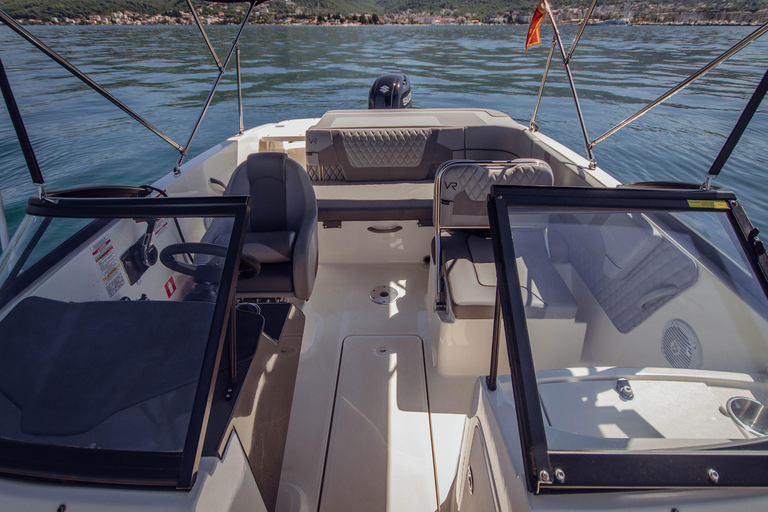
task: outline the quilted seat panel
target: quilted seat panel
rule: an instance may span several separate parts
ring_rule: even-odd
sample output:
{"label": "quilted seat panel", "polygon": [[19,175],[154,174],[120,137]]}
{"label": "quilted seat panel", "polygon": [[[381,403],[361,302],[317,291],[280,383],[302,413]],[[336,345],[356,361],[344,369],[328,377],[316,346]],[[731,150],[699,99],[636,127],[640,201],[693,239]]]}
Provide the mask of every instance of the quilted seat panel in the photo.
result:
{"label": "quilted seat panel", "polygon": [[432,129],[397,129],[360,130],[352,130],[340,132],[341,137],[345,151],[351,165],[355,167],[414,167],[419,166],[423,159],[428,139],[432,133]]}

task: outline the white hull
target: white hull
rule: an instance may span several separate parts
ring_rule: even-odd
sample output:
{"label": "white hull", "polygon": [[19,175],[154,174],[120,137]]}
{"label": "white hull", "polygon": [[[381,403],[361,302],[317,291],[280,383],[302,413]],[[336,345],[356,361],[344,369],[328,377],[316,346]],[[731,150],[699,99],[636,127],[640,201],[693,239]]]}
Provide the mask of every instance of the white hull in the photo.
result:
{"label": "white hull", "polygon": [[[278,511],[385,510],[389,511],[520,510],[766,510],[765,490],[643,491],[537,496],[527,493],[512,392],[508,377],[501,377],[499,391],[491,395],[482,383],[489,370],[492,322],[486,319],[441,322],[434,310],[435,264],[430,255],[435,229],[414,220],[344,220],[341,227],[319,224],[319,266],[312,298],[295,303],[307,317],[277,503]],[[203,458],[197,484],[191,493],[166,493],[46,486],[25,482],[0,481],[0,493],[11,510],[53,509],[65,502],[68,510],[148,509],[167,510],[265,510],[258,491],[247,470],[238,438],[233,436],[222,459]],[[219,195],[221,190],[210,182],[211,178],[227,183],[233,170],[253,152],[282,152],[307,167],[306,133],[319,119],[301,119],[260,126],[230,139],[184,164],[178,177],[170,173],[153,185],[173,196]],[[588,353],[613,349],[596,345],[615,328],[586,293],[579,294],[580,319],[542,321],[537,336],[553,341],[533,357],[553,359],[547,367],[560,368],[558,357],[573,360],[554,344],[568,342],[572,353],[585,355],[582,367],[592,367]],[[614,187],[619,183],[600,168],[590,169],[587,160],[543,135],[518,127],[516,154],[547,159],[555,175],[555,184]],[[431,183],[354,184],[316,184],[317,201],[328,200],[432,199],[434,187]],[[687,293],[703,299],[719,296],[724,304],[729,303],[728,291],[705,273]],[[664,314],[646,322],[632,334],[641,340],[657,334],[670,319],[681,315],[673,303]],[[707,348],[734,326],[710,325],[706,317],[695,319]],[[391,304],[376,304],[369,298],[374,288],[389,285],[401,297]],[[755,315],[741,319],[760,339],[768,332],[767,322]],[[53,297],[61,285],[49,279],[27,292]],[[732,388],[713,397],[723,402],[735,394],[750,395],[750,386],[732,382]],[[561,265],[557,270],[572,289],[587,288],[572,271]],[[184,227],[189,236],[202,236],[204,225]],[[149,289],[165,282],[145,280],[149,297],[162,291]],[[501,350],[501,374],[509,373],[505,348]],[[632,367],[631,346],[624,355],[621,364]],[[474,493],[468,491],[468,469],[471,464]],[[749,346],[743,354],[731,353],[732,358],[749,358]],[[382,230],[402,228],[390,233],[371,232],[370,227]]]}

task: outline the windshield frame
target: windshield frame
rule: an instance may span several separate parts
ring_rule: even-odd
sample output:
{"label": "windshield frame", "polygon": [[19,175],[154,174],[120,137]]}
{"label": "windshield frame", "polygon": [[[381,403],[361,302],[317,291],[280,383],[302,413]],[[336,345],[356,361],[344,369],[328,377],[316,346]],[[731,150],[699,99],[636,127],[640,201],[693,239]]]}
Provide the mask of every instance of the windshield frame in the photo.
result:
{"label": "windshield frame", "polygon": [[[215,197],[95,198],[29,198],[27,215],[48,217],[91,218],[99,226],[112,219],[133,218],[232,217],[234,222],[206,344],[183,450],[179,452],[154,452],[106,449],[95,449],[40,444],[0,439],[0,475],[74,481],[83,483],[128,486],[158,487],[185,490],[193,486],[203,449],[216,379],[230,315],[233,305],[237,273],[250,206],[250,196]],[[30,283],[13,290],[22,294]],[[73,237],[82,240],[78,232]]]}
{"label": "windshield frame", "polygon": [[705,450],[684,449],[624,452],[607,450],[553,450],[548,445],[540,395],[515,257],[510,212],[528,212],[532,208],[564,208],[592,213],[602,210],[664,212],[693,211],[711,211],[725,213],[763,291],[768,298],[768,259],[757,234],[732,192],[727,191],[568,187],[498,186],[492,187],[488,206],[500,303],[511,373],[511,380],[528,491],[535,494],[589,488],[637,489],[644,488],[747,487],[768,486],[768,475],[764,470],[767,454],[751,451],[768,448],[768,441],[761,439],[728,445],[712,446]]}

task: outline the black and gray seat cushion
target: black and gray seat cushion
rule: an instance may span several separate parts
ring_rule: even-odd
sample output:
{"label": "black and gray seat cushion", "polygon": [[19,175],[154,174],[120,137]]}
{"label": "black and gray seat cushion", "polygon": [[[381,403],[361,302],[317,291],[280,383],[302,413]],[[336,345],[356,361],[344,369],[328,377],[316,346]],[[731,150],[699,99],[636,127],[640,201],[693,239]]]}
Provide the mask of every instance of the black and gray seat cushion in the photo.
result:
{"label": "black and gray seat cushion", "polygon": [[[318,246],[317,233],[317,206],[314,190],[308,176],[300,164],[281,153],[257,153],[249,156],[247,160],[236,168],[225,191],[224,195],[252,195],[252,206],[242,251],[256,258],[261,264],[261,271],[256,277],[238,280],[237,293],[257,297],[295,297],[306,301],[312,292],[317,269]],[[231,221],[218,219],[213,221],[201,242],[223,244],[228,242]]]}
{"label": "black and gray seat cushion", "polygon": [[694,259],[658,229],[643,215],[620,213],[578,217],[560,214],[556,227],[549,230],[549,246],[555,261],[569,261],[619,332],[628,333],[668,302],[693,285],[698,279],[698,267]]}
{"label": "black and gray seat cushion", "polygon": [[[453,230],[442,233],[442,259],[448,299],[454,316],[460,319],[493,318],[496,291],[496,274],[491,239],[485,236],[460,230]],[[543,229],[515,229],[513,233],[516,255],[516,260],[525,311],[528,318],[556,318],[573,319],[576,315],[577,305],[575,299],[555,268],[547,252]]]}
{"label": "black and gray seat cushion", "polygon": [[439,222],[441,227],[451,228],[488,226],[487,197],[493,185],[527,185],[552,186],[554,182],[553,172],[546,162],[535,159],[518,159],[507,162],[479,162],[459,161],[449,164],[442,173],[441,178],[438,207],[440,211]]}

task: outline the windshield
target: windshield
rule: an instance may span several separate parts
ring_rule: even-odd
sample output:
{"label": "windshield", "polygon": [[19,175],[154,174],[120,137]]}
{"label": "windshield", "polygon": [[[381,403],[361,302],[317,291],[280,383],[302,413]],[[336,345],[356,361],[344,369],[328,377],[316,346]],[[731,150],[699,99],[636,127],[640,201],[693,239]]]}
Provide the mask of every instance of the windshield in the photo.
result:
{"label": "windshield", "polygon": [[[99,218],[105,209],[94,208],[92,218],[79,211],[75,219],[60,216],[54,206],[51,215],[28,215],[0,264],[0,440],[38,445],[138,452],[184,453],[193,416],[204,412],[199,403],[205,404],[212,374],[203,371],[204,363],[220,341],[224,310],[231,286],[235,257],[229,243],[237,244],[235,213],[215,219],[216,243],[201,243],[211,223],[203,205],[199,214],[168,215],[167,199],[142,200],[152,205],[117,217]],[[225,262],[231,266],[227,278]]]}
{"label": "windshield", "polygon": [[[528,350],[512,346],[510,360],[513,370],[525,374],[520,381],[523,387],[535,386],[540,413],[528,408],[530,428],[540,433],[552,460],[560,460],[554,454],[568,452],[572,465],[591,452],[636,455],[730,449],[764,439],[768,434],[764,408],[768,401],[768,300],[752,262],[734,229],[734,216],[726,201],[687,202],[691,207],[666,209],[647,201],[621,207],[612,192],[601,192],[603,198],[581,198],[579,207],[557,207],[558,198],[548,198],[550,205],[523,207],[510,195],[503,212],[501,235],[511,242],[516,257],[504,259],[502,274],[509,278],[509,294],[520,293],[520,301],[510,299],[512,317],[504,316],[505,327],[524,321],[526,338],[514,334],[515,343],[529,346],[532,368],[514,361]],[[610,471],[591,479],[589,485],[617,485]],[[659,472],[653,485],[681,485],[677,477]],[[575,467],[562,468],[566,474],[574,475]],[[643,485],[641,477],[630,485]],[[572,475],[568,483],[576,486]]]}
{"label": "windshield", "polygon": [[[764,381],[768,359],[768,303],[740,247],[733,244],[723,228],[724,213],[708,212],[681,215],[636,211],[539,211],[540,218],[510,210],[509,216],[529,334],[550,447],[565,450],[592,448],[638,450],[747,439],[755,436],[727,414],[729,399],[741,396],[767,404]],[[694,215],[712,238],[720,241],[717,247],[698,235],[686,221]]]}

